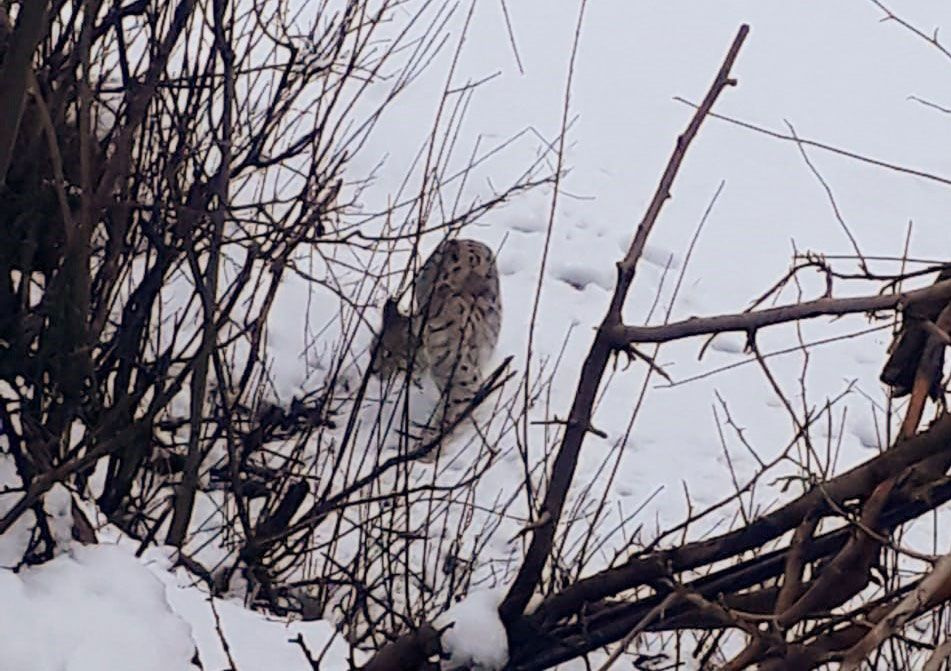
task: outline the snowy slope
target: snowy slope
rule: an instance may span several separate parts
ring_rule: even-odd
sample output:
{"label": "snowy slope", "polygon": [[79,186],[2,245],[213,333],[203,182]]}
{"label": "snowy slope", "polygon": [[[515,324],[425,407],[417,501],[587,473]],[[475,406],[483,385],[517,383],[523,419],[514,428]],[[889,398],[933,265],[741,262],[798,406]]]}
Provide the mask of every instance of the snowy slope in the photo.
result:
{"label": "snowy slope", "polygon": [[[936,50],[881,17],[872,3],[854,2],[818,7],[799,3],[779,6],[751,2],[646,4],[616,1],[591,3],[585,16],[572,101],[573,121],[568,135],[567,174],[558,202],[534,348],[536,361],[556,356],[571,333],[550,399],[551,415],[565,414],[580,365],[613,286],[613,264],[624,252],[676,139],[692,112],[672,96],[700,99],[741,21],[753,28],[734,70],[740,86],[724,91],[716,110],[785,133],[787,119],[799,134],[887,161],[948,177],[951,163],[933,140],[946,132],[947,117],[907,98],[911,95],[938,100],[949,65]],[[645,320],[659,290],[662,298],[651,322],[661,322],[689,240],[721,181],[726,182],[691,259],[670,319],[744,309],[787,270],[793,250],[847,254],[853,252],[825,190],[794,145],[710,119],[692,148],[639,269],[626,315],[634,324]],[[621,470],[611,495],[627,513],[637,508],[661,485],[666,491],[652,500],[640,518],[665,526],[680,520],[685,509],[681,482],[700,506],[731,492],[726,458],[716,431],[715,413],[726,416],[716,392],[760,458],[768,462],[786,446],[792,424],[759,369],[743,353],[739,335],[720,337],[698,362],[702,339],[664,346],[658,359],[676,382],[744,360],[746,365],[670,389],[655,378],[628,441],[623,438],[646,371],[638,365],[614,376],[594,421],[609,439],[589,438],[578,481],[594,474],[612,448],[623,447]],[[527,167],[558,134],[570,42],[577,15],[575,4],[535,1],[508,7],[524,75],[519,72],[500,6],[477,3],[454,82],[477,81],[496,73],[473,97],[456,151],[456,164],[464,165],[477,141],[480,148],[530,130],[471,175],[461,200],[485,199]],[[865,255],[895,255],[902,247],[909,221],[914,223],[910,256],[941,259],[949,249],[944,217],[951,203],[949,186],[810,149],[807,153],[832,191],[838,209]],[[833,443],[841,436],[840,469],[867,457],[883,434],[884,395],[876,379],[890,334],[885,330],[811,350],[806,399],[797,398],[802,357],[798,352],[769,360],[774,374],[796,403],[813,407],[852,388],[833,421]],[[526,334],[551,202],[550,190],[541,188],[493,211],[465,232],[498,248],[506,313],[498,355],[514,354],[517,368],[525,369]],[[379,178],[360,195],[366,211],[380,211],[429,133],[450,53],[422,78],[378,128],[354,167],[371,167],[384,152],[389,157]],[[804,342],[869,329],[864,318],[808,322],[801,328]],[[732,431],[725,430],[730,458],[741,482],[758,464]],[[762,332],[758,343],[767,352],[796,345],[796,327],[786,326]],[[299,346],[273,350],[277,364],[292,368]],[[818,297],[824,288],[817,277],[805,276],[804,297]],[[909,16],[931,26],[949,18],[933,6],[934,14]],[[283,303],[288,318],[299,301],[290,287]],[[840,281],[838,296],[870,290]],[[814,430],[822,445],[828,430],[823,422]],[[779,302],[794,302],[798,297],[787,289]],[[896,264],[880,262],[871,267],[890,272]],[[422,245],[431,250],[438,236],[429,236]]]}
{"label": "snowy slope", "polygon": [[[588,6],[577,66],[566,160],[569,171],[557,204],[531,368],[557,356],[569,338],[545,408],[534,407],[532,420],[550,419],[568,410],[581,362],[613,286],[613,263],[624,253],[675,140],[692,111],[671,97],[701,98],[740,22],[749,22],[753,29],[734,71],[740,85],[724,93],[716,110],[782,132],[820,140],[886,161],[948,177],[951,164],[932,140],[946,133],[947,118],[907,97],[939,98],[947,64],[938,52],[895,25],[879,23],[880,12],[869,3],[838,3],[834,6],[672,3],[663,6],[608,1]],[[658,290],[662,298],[650,321],[661,322],[690,238],[722,180],[725,184],[690,260],[670,319],[744,309],[785,272],[794,250],[849,254],[853,249],[836,215],[837,208],[865,255],[896,255],[913,221],[910,256],[941,259],[949,249],[943,216],[951,202],[948,186],[809,148],[808,156],[833,194],[834,203],[795,145],[709,119],[690,153],[641,265],[626,315],[633,324],[646,320]],[[606,487],[610,508],[599,522],[608,530],[637,511],[623,532],[605,544],[590,569],[611,558],[632,529],[644,523],[646,538],[684,518],[686,490],[694,506],[710,505],[754,474],[760,460],[770,462],[786,448],[792,422],[756,364],[744,353],[741,336],[724,336],[697,361],[702,340],[664,346],[658,359],[676,382],[743,361],[739,367],[670,388],[654,377],[629,437],[625,436],[646,372],[638,364],[613,376],[594,421],[608,438],[589,437],[576,480],[579,492],[594,480],[593,497]],[[454,82],[478,81],[498,72],[473,98],[455,157],[460,169],[474,149],[522,136],[469,177],[462,201],[488,199],[538,157],[557,138],[571,36],[578,12],[567,3],[523,2],[509,8],[523,74],[519,73],[500,6],[477,4]],[[805,399],[800,394],[801,352],[770,358],[770,368],[800,413],[847,392],[845,399],[811,431],[815,445],[834,454],[837,470],[853,465],[885,445],[885,397],[877,380],[889,335],[888,328],[810,350]],[[498,355],[514,354],[517,367],[525,369],[526,336],[552,196],[543,187],[493,211],[465,232],[498,248],[506,314]],[[363,155],[368,169],[384,151],[389,156],[381,175],[360,197],[367,211],[379,211],[429,134],[434,112],[425,103],[439,95],[448,63],[427,74],[378,129]],[[870,329],[867,320],[860,317],[775,328],[759,334],[765,352]],[[501,466],[486,474],[479,491],[483,502],[515,488],[520,474],[510,441],[503,441]],[[790,496],[762,484],[744,503],[760,510]],[[504,542],[520,528],[516,520],[506,522],[491,547],[501,561],[519,553]],[[819,297],[824,288],[818,277],[804,277],[803,297]],[[728,509],[693,530],[722,529],[733,510]],[[620,450],[619,470],[608,486],[603,468]],[[869,288],[840,281],[836,295],[869,292]],[[536,454],[551,436],[539,430],[529,433]],[[940,14],[911,17],[928,25],[950,18]],[[787,288],[778,301],[793,302],[799,297]],[[878,262],[872,268],[893,272],[894,263]],[[785,463],[769,479],[795,471]],[[726,423],[727,413],[750,447]],[[591,518],[574,530],[580,537]],[[422,242],[430,250],[437,235]],[[716,421],[723,423],[723,446]]]}
{"label": "snowy slope", "polygon": [[[565,416],[583,358],[613,288],[613,263],[622,256],[691,109],[671,97],[701,98],[741,21],[753,29],[734,70],[740,86],[724,92],[716,110],[785,133],[788,119],[799,135],[951,178],[951,160],[943,143],[949,119],[908,96],[951,104],[944,96],[951,63],[893,23],[882,23],[873,3],[643,2],[600,0],[587,7],[575,76],[565,178],[555,213],[531,362],[525,362],[526,337],[552,198],[551,189],[539,188],[488,214],[465,232],[497,248],[506,310],[498,358],[513,354],[518,369],[537,372],[564,349],[549,395],[531,411],[533,421]],[[662,321],[691,236],[720,183],[726,181],[687,267],[671,319],[741,310],[785,272],[793,249],[847,254],[852,252],[823,187],[794,146],[710,118],[693,146],[641,264],[625,317],[634,324],[644,322],[659,291],[662,298],[650,322]],[[624,437],[647,371],[638,363],[612,376],[593,422],[608,438],[589,437],[577,475],[578,492],[595,479],[594,496],[606,487],[610,504],[599,522],[606,531],[637,512],[600,550],[588,570],[609,561],[635,527],[644,524],[643,539],[683,519],[685,487],[696,507],[710,504],[732,492],[730,463],[742,483],[758,463],[728,426],[722,447],[715,418],[725,419],[724,405],[760,459],[768,462],[784,448],[792,433],[791,422],[754,362],[671,388],[653,376],[629,437]],[[187,668],[195,643],[206,670],[227,667],[208,600],[180,569],[172,574],[158,551],[145,554],[146,569],[125,548],[75,548],[47,565],[18,574],[0,573],[6,622],[0,630],[17,632],[17,646],[3,648],[0,669]],[[469,175],[460,201],[486,200],[524,171],[557,138],[577,2],[520,0],[506,3],[523,72],[519,71],[500,3],[476,3],[455,84],[499,74],[479,88],[470,104],[451,164],[461,169],[478,143],[481,151],[527,131]],[[909,255],[940,260],[948,255],[947,211],[951,211],[951,187],[808,149],[864,254],[893,256],[901,249],[909,220],[914,224]],[[810,351],[807,399],[799,398],[800,353],[770,358],[773,373],[799,405],[818,406],[854,385],[832,418],[831,442],[841,442],[838,470],[860,461],[882,446],[884,397],[877,379],[889,333],[885,330]],[[359,197],[365,213],[381,211],[401,183],[431,127],[452,52],[448,47],[380,123],[351,166],[354,180],[367,175],[385,154],[386,162]],[[293,277],[278,295],[268,344],[280,400],[319,387],[337,321],[314,343],[335,303],[321,293],[310,303],[305,283]],[[321,650],[334,629],[326,622],[285,625],[221,600],[216,606],[238,670],[309,668],[299,647],[287,642],[301,632],[312,650]],[[723,337],[698,361],[700,340],[665,345],[657,360],[676,382],[746,359],[741,337]],[[509,577],[522,542],[510,542],[526,520],[525,502],[518,499],[489,541],[475,580],[491,588]],[[479,484],[478,502],[489,508],[517,490],[522,477],[509,431],[500,440],[501,457]],[[868,328],[861,317],[804,324],[801,337],[807,341]],[[951,9],[905,1],[893,8],[926,27],[951,23]],[[797,334],[791,325],[761,334],[765,352],[795,346]],[[535,456],[554,438],[553,428],[535,427],[528,433]],[[325,668],[347,668],[346,645],[335,640]],[[763,485],[755,501],[767,506],[785,495]],[[618,455],[620,469],[609,485],[600,468]],[[448,29],[458,36],[467,6],[455,13]],[[819,296],[823,288],[818,281],[803,286],[804,296]],[[450,481],[461,477],[458,463],[439,475]],[[823,447],[828,430],[824,421],[813,432]],[[696,535],[722,522],[727,512],[693,531]],[[456,526],[462,512],[453,509],[442,524]],[[448,450],[466,461],[463,440]],[[505,432],[505,419],[496,417],[490,432]],[[840,295],[869,290],[841,284]],[[428,251],[439,239],[432,234],[421,243]],[[430,477],[431,467],[421,466],[418,478]],[[369,298],[382,306],[383,292]],[[782,302],[798,298],[786,290]]]}
{"label": "snowy slope", "polygon": [[238,670],[276,668],[305,671],[311,668],[299,644],[293,642],[299,635],[315,656],[325,652],[322,669],[348,669],[348,647],[334,637],[333,627],[324,622],[290,623],[269,620],[244,608],[241,604],[217,599],[213,606],[183,569],[171,573],[169,560],[161,549],[148,550],[140,561],[134,555],[135,548],[105,543],[86,547],[75,545],[48,563],[19,572],[0,571],[0,592],[4,597],[0,618],[4,643],[0,651],[0,669],[31,671],[90,671],[98,668],[119,671],[192,671],[195,653],[205,669],[229,668],[231,659]]}

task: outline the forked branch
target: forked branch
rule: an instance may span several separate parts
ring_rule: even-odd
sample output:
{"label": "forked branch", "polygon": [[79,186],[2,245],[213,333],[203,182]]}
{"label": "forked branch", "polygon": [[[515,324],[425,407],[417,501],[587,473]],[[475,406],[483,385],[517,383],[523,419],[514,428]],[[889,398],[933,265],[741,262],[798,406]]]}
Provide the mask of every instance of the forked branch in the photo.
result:
{"label": "forked branch", "polygon": [[507,626],[521,616],[537,586],[550,555],[555,533],[574,474],[580,450],[588,431],[598,388],[611,356],[617,350],[613,332],[621,322],[621,311],[634,278],[636,267],[649,235],[667,199],[687,150],[704,120],[723,89],[736,83],[730,76],[730,71],[750,28],[745,24],[740,27],[727,55],[702,103],[677,141],[657,188],[624,259],[618,263],[618,278],[610,306],[583,365],[562,443],[555,460],[549,486],[538,518],[546,521],[535,529],[525,558],[514,582],[499,609],[501,619]]}
{"label": "forked branch", "polygon": [[756,311],[708,317],[694,317],[678,322],[656,326],[640,326],[618,325],[611,330],[617,346],[621,347],[631,343],[664,342],[696,336],[738,331],[752,333],[763,327],[826,316],[840,316],[859,313],[898,309],[906,310],[920,303],[951,299],[951,280],[946,280],[927,287],[902,293],[841,298],[826,298]]}

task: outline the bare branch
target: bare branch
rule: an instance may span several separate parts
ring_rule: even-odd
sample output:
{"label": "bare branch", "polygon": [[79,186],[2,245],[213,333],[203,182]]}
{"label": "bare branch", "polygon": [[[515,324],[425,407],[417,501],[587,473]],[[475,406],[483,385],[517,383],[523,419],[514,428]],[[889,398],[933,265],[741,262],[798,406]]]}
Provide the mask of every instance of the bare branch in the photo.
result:
{"label": "bare branch", "polygon": [[636,264],[642,253],[649,234],[670,194],[670,189],[690,144],[723,89],[736,83],[730,76],[730,70],[750,29],[742,24],[722,65],[700,107],[677,142],[657,189],[625,258],[618,265],[618,279],[610,307],[583,366],[562,443],[553,465],[551,479],[540,514],[550,516],[550,521],[534,531],[532,540],[518,574],[500,608],[502,622],[511,623],[523,613],[537,585],[551,549],[555,531],[574,473],[581,447],[587,433],[598,387],[615,345],[611,338],[611,328],[620,323],[621,310],[634,277]]}
{"label": "bare branch", "polygon": [[617,325],[610,330],[617,347],[627,343],[664,342],[695,336],[729,332],[754,333],[763,327],[826,316],[837,316],[893,309],[908,310],[919,303],[951,299],[951,279],[920,289],[894,294],[852,297],[848,298],[824,298],[751,312],[709,317],[695,317],[682,321],[660,326],[641,326]]}

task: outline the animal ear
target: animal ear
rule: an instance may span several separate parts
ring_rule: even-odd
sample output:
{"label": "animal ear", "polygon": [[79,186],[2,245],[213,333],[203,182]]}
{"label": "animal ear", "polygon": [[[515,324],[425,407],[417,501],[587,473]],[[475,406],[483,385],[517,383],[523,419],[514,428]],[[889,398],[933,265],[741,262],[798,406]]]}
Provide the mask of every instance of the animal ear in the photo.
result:
{"label": "animal ear", "polygon": [[401,317],[396,300],[392,298],[388,298],[384,304],[383,309],[383,324],[391,323]]}

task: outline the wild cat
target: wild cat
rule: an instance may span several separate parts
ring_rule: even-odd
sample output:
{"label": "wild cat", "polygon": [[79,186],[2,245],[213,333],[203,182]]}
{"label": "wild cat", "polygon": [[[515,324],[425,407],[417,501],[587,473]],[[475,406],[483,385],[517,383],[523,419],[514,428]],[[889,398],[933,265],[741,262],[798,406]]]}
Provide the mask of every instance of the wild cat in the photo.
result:
{"label": "wild cat", "polygon": [[398,372],[428,373],[442,395],[438,428],[445,430],[452,426],[470,403],[483,382],[483,369],[496,347],[501,326],[502,310],[498,272],[494,255],[485,244],[472,239],[450,239],[442,242],[425,262],[415,279],[412,310],[409,315],[401,314],[394,300],[388,300],[383,309],[383,320],[372,371],[384,380]]}

